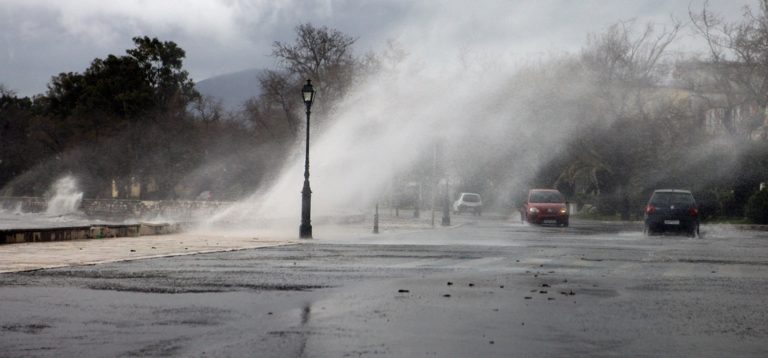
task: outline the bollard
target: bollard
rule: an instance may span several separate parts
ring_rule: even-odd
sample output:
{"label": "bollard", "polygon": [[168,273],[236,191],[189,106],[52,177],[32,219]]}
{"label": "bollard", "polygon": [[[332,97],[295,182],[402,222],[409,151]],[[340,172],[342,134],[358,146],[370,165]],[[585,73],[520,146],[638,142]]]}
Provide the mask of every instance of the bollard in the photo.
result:
{"label": "bollard", "polygon": [[373,232],[374,234],[378,234],[379,232],[379,207],[378,202],[375,207],[374,223]]}

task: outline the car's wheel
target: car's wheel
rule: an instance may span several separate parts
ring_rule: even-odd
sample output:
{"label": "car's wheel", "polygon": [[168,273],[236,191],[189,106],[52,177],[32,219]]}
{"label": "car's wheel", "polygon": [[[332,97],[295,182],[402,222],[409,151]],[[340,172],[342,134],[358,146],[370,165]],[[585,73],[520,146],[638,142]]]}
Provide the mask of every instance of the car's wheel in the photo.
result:
{"label": "car's wheel", "polygon": [[569,219],[565,219],[563,222],[563,227],[569,227]]}

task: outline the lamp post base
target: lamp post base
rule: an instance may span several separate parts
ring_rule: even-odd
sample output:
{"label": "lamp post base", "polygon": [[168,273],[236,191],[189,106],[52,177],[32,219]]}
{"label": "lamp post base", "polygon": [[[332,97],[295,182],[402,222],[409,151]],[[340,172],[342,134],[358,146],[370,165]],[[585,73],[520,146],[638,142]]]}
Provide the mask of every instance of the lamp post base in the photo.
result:
{"label": "lamp post base", "polygon": [[312,239],[312,226],[308,224],[301,224],[300,227],[300,238],[303,239]]}
{"label": "lamp post base", "polygon": [[308,176],[309,178],[308,165],[305,169],[305,178],[302,193],[302,210],[300,230],[300,239],[312,239],[311,211],[311,192]]}

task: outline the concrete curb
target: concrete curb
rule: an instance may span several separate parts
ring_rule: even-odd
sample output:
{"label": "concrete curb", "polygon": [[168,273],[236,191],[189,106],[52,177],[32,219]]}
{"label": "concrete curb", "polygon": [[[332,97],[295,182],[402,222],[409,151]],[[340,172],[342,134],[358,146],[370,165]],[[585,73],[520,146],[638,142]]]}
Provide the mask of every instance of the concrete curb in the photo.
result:
{"label": "concrete curb", "polygon": [[[720,224],[723,225],[728,225],[740,230],[759,231],[768,231],[768,225],[748,224]],[[717,225],[719,224],[714,224]]]}

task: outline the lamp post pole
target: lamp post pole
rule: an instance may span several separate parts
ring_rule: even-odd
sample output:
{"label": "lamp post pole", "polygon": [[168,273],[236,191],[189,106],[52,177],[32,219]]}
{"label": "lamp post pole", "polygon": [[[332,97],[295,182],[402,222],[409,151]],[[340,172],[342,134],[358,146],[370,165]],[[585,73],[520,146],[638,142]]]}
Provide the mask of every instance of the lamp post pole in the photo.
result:
{"label": "lamp post pole", "polygon": [[311,108],[314,98],[315,92],[310,80],[307,80],[307,82],[302,89],[302,95],[306,108],[306,142],[305,155],[304,178],[302,193],[302,207],[300,231],[300,238],[305,239],[312,239],[311,210],[311,192],[309,178],[309,154],[310,132],[310,118]]}

